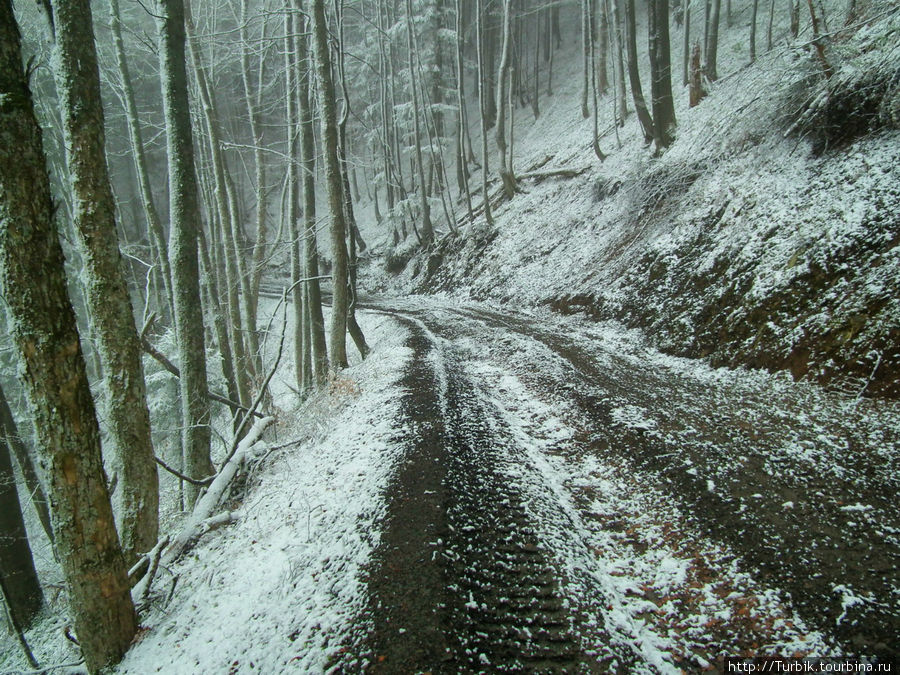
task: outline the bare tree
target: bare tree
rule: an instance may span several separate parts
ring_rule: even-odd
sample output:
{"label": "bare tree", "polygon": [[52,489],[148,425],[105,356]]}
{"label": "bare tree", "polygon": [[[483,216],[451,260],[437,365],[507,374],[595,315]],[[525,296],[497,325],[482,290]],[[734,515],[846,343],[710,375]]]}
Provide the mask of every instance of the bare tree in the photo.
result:
{"label": "bare tree", "polygon": [[[205,346],[200,295],[198,251],[198,233],[200,217],[187,86],[185,17],[183,0],[161,0],[160,5],[164,15],[160,22],[160,44],[159,53],[169,162],[170,258],[172,266],[178,351],[181,375],[179,379],[182,410],[183,468],[185,474],[194,479],[207,478],[213,470],[210,458],[210,409],[207,397],[207,380]],[[197,486],[188,483],[184,488],[188,504],[192,504],[197,497]]]}

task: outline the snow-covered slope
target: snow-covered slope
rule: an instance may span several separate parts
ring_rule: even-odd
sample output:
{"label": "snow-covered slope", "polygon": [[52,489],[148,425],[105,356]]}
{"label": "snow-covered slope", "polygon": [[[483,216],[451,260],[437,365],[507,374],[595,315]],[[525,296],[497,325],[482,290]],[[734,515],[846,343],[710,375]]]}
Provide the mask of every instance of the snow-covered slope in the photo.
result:
{"label": "snow-covered slope", "polygon": [[[601,99],[601,147],[610,156],[601,164],[591,151],[591,120],[581,119],[578,44],[563,47],[553,97],[541,97],[542,116],[535,121],[529,110],[517,109],[516,166],[522,192],[509,201],[497,200],[494,229],[479,216],[457,237],[446,237],[428,251],[393,250],[391,272],[369,269],[369,288],[443,293],[503,303],[547,305],[564,312],[579,311],[642,328],[659,348],[682,356],[709,357],[714,364],[784,369],[853,392],[894,397],[900,394],[900,300],[896,291],[900,281],[900,134],[899,130],[900,12],[889,2],[871,2],[860,22],[842,33],[843,8],[825,3],[831,30],[827,55],[836,73],[826,80],[809,44],[811,28],[804,27],[798,40],[788,40],[788,16],[775,14],[775,48],[747,66],[749,8],[735,3],[733,26],[724,32],[719,71],[722,76],[699,107],[688,109],[687,90],[676,89],[677,141],[658,158],[644,145],[633,113],[619,131],[607,125],[613,114],[610,96]],[[585,170],[574,177],[546,177],[546,173],[563,167]],[[673,31],[673,64],[681,63],[677,35]]]}

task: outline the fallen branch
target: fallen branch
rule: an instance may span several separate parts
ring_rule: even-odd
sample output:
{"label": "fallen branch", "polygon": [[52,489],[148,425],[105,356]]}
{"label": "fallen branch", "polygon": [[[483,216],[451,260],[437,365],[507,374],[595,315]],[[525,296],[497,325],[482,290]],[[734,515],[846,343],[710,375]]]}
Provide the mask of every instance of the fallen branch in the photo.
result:
{"label": "fallen branch", "polygon": [[155,462],[161,467],[168,472],[182,480],[194,485],[205,487],[209,485],[214,480],[215,476],[211,476],[204,479],[194,479],[182,473],[171,467],[158,457],[154,456]]}
{"label": "fallen branch", "polygon": [[551,177],[574,178],[588,171],[592,167],[586,166],[579,168],[566,168],[543,171],[535,171],[522,174],[517,176],[518,179],[534,179],[540,181]]}
{"label": "fallen branch", "polygon": [[232,455],[222,467],[207,491],[197,503],[184,526],[166,550],[162,561],[167,564],[173,562],[189,548],[203,532],[203,524],[212,517],[224,494],[246,458],[259,439],[263,432],[275,419],[270,417],[266,417],[255,423],[247,435],[237,446]]}
{"label": "fallen branch", "polygon": [[165,548],[168,544],[170,538],[167,536],[157,542],[156,546],[143,557],[149,562],[149,566],[146,572],[136,584],[132,587],[132,596],[138,606],[145,604],[149,596],[151,585],[156,575],[162,553]]}
{"label": "fallen branch", "polygon": [[[163,366],[164,369],[177,378],[181,378],[180,369],[175,365],[161,352],[152,345],[146,335],[148,331],[155,319],[155,315],[151,314],[148,318],[139,336],[142,348],[146,353]],[[248,410],[245,406],[226,397],[211,391],[207,391],[207,396],[212,400],[228,406],[234,410]],[[255,417],[262,418],[265,417],[259,413],[254,413]]]}
{"label": "fallen branch", "polygon": [[[234,439],[231,447],[223,463],[227,464],[235,453],[251,416],[255,414],[280,363],[282,355],[286,332],[286,303],[285,305],[284,321],[277,354],[274,363],[247,413],[241,421],[234,435]],[[286,288],[282,296],[282,301],[286,301],[288,290]]]}

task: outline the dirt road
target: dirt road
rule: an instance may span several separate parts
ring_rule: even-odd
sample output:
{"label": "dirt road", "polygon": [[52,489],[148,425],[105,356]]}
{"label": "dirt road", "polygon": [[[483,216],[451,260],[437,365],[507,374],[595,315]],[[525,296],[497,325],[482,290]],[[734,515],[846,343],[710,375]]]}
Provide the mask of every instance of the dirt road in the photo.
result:
{"label": "dirt road", "polygon": [[606,326],[549,316],[535,316],[424,299],[369,301],[366,309],[389,314],[408,329],[413,357],[404,377],[402,415],[396,421],[396,441],[404,456],[386,494],[388,510],[375,560],[368,572],[369,605],[337,668],[378,672],[663,672],[719,670],[723,655],[860,654],[896,659],[895,636],[900,635],[897,467],[900,445],[898,406],[833,394],[761,373],[714,371],[700,364],[668,358],[642,346],[637,338]]}

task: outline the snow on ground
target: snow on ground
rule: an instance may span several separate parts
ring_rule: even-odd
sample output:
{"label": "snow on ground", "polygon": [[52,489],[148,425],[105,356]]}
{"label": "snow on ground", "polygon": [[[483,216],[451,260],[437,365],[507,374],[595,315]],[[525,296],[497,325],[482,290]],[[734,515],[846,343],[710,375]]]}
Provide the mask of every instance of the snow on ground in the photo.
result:
{"label": "snow on ground", "polygon": [[[584,422],[576,410],[544,388],[525,383],[528,372],[554,373],[558,381],[567,381],[571,365],[543,345],[514,332],[469,328],[471,333],[452,342],[465,356],[466,370],[479,385],[485,402],[498,412],[515,441],[516,454],[505,465],[510,483],[521,486],[533,521],[548,550],[557,555],[569,579],[573,597],[586,599],[600,596],[605,604],[590,607],[616,642],[629,645],[648,671],[671,672],[687,663],[699,668],[732,651],[739,635],[753,633],[760,653],[828,655],[834,651],[824,636],[806,626],[781,591],[763,580],[726,545],[702,535],[655,475],[578,450]],[[646,431],[656,428],[654,412],[627,403],[613,409],[613,422]],[[459,324],[458,303],[432,303],[431,311],[446,325]],[[607,329],[607,343],[593,344],[601,364],[604,353],[619,356],[620,351],[609,351],[610,342],[630,342],[628,333]],[[556,320],[569,338],[591,328],[566,318]],[[631,343],[634,359],[654,354]],[[585,649],[603,650],[604,645],[585,645]],[[656,356],[671,363],[672,357]]]}
{"label": "snow on ground", "polygon": [[[378,540],[377,524],[382,510],[380,495],[397,457],[390,441],[398,401],[394,385],[408,356],[404,332],[388,319],[366,315],[359,318],[373,352],[370,358],[349,368],[322,393],[278,416],[278,438],[267,439],[272,448],[248,478],[246,502],[234,506],[243,515],[237,524],[205,536],[193,551],[156,582],[158,596],[150,613],[142,618],[143,632],[115,673],[267,672],[313,672],[323,670],[339,645],[340,636],[363,602],[363,587],[358,574]],[[290,390],[283,385],[274,389],[277,403],[286,407]],[[278,377],[292,376],[290,365],[283,365]]]}

